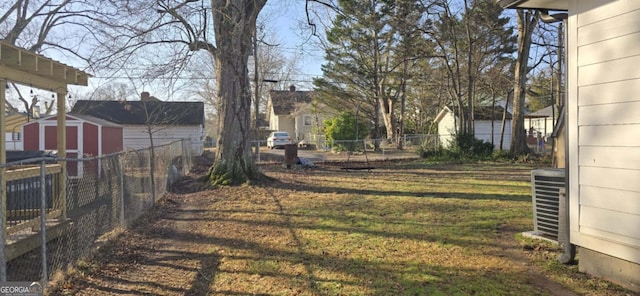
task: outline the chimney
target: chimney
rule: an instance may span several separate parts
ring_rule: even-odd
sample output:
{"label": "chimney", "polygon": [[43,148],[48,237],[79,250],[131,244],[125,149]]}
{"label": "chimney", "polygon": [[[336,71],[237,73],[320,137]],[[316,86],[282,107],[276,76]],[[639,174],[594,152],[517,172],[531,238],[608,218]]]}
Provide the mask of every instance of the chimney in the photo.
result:
{"label": "chimney", "polygon": [[296,87],[293,85],[291,85],[289,89],[291,92],[295,92],[296,91]]}
{"label": "chimney", "polygon": [[150,93],[145,91],[141,93],[141,100],[144,101],[150,101]]}

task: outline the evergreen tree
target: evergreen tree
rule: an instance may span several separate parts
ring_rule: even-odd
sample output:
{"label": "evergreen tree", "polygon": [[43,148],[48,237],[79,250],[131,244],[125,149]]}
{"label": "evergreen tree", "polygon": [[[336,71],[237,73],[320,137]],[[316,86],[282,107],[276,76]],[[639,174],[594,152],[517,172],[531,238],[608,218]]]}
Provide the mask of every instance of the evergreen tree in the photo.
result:
{"label": "evergreen tree", "polygon": [[366,4],[356,1],[341,0],[337,2],[341,12],[336,17],[326,35],[325,54],[326,64],[322,65],[323,77],[314,81],[319,98],[328,106],[332,107],[337,111],[348,111],[353,112],[357,109],[365,116],[373,119],[375,125],[371,137],[379,138],[378,129],[380,120],[379,116],[380,106],[390,106],[384,103],[385,99],[384,85],[386,81],[391,47],[389,45],[393,37],[388,26],[391,0],[370,0]]}
{"label": "evergreen tree", "polygon": [[[422,27],[424,7],[419,0],[369,0],[365,6],[362,2],[348,1],[338,1],[341,13],[336,17],[327,33],[326,56],[327,63],[322,67],[324,76],[314,81],[318,92],[327,105],[332,106],[339,111],[352,111],[358,108],[374,122],[372,138],[380,138],[379,131],[381,121],[385,128],[387,139],[395,138],[402,132],[407,98],[410,91],[408,84],[415,72],[413,67],[424,55],[424,40]],[[397,142],[400,149],[401,142]]]}

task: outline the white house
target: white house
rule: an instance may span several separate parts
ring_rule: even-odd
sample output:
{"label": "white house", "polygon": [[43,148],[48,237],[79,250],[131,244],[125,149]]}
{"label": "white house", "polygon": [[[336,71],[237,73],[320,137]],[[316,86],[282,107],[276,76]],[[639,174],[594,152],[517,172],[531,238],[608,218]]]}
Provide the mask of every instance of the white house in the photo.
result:
{"label": "white house", "polygon": [[532,112],[524,115],[525,120],[524,125],[529,134],[532,135],[531,131],[532,132],[537,132],[542,133],[543,137],[547,138],[551,136],[554,130],[554,126],[555,118],[558,118],[558,110],[553,106],[549,106],[535,112]]}
{"label": "white house", "polygon": [[158,100],[143,93],[142,100],[138,101],[100,101],[78,100],[73,107],[72,113],[88,115],[115,123],[123,127],[123,141],[124,149],[141,149],[151,147],[150,133],[153,137],[153,144],[157,146],[184,139],[191,139],[192,150],[197,156],[203,153],[204,113],[204,102],[170,102]]}
{"label": "white house", "polygon": [[497,0],[505,8],[535,8],[567,11],[566,23],[567,91],[565,126],[567,137],[568,166],[565,171],[568,177],[567,192],[569,199],[569,230],[570,242],[576,246],[579,256],[579,269],[584,272],[607,278],[640,293],[640,181],[640,84],[640,0]]}
{"label": "white house", "polygon": [[[504,108],[498,106],[493,107],[476,107],[474,114],[474,128],[475,138],[494,144],[495,149],[500,149],[500,145],[501,131],[503,127],[502,120]],[[445,106],[438,114],[433,121],[438,125],[438,130],[439,140],[443,147],[448,148],[452,144],[460,123],[459,117],[449,108]],[[510,149],[511,135],[511,114],[507,112],[504,127],[504,135],[502,139],[502,150],[506,150]]]}
{"label": "white house", "polygon": [[289,91],[279,91],[271,90],[267,104],[267,118],[269,122],[269,129],[276,131],[287,131],[296,141],[309,140],[307,138],[314,130],[323,125],[324,116],[317,109],[313,97],[313,92],[309,91],[296,91],[295,86],[291,86]]}
{"label": "white house", "polygon": [[4,128],[5,136],[6,150],[23,150],[23,135],[21,129],[22,124],[26,123],[30,120],[29,116],[25,113],[13,113],[5,115],[5,124]]}

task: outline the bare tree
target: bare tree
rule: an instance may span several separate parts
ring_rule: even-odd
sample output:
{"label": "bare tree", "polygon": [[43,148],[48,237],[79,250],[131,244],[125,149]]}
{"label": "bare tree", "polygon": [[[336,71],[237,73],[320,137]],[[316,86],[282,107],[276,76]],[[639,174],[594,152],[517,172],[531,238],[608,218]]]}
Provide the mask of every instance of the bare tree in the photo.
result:
{"label": "bare tree", "polygon": [[[266,4],[266,0],[212,0],[208,6],[204,1],[187,0],[129,1],[101,1],[61,0],[56,6],[45,0],[40,0],[37,9],[25,9],[34,2],[22,0],[13,5],[6,5],[6,12],[1,14],[0,23],[9,19],[11,14],[21,15],[28,11],[35,11],[32,17],[20,17],[6,36],[15,41],[35,19],[41,18],[41,30],[30,49],[36,49],[45,44],[55,44],[59,49],[86,60],[93,71],[104,73],[123,73],[144,78],[163,78],[166,85],[174,83],[184,73],[190,59],[196,51],[205,51],[214,59],[217,95],[220,99],[221,126],[216,161],[210,172],[212,184],[238,184],[259,176],[251,153],[249,139],[250,128],[251,100],[248,75],[248,58],[251,52],[251,40],[256,24],[258,14]],[[66,43],[55,39],[52,30],[63,25],[73,25],[83,32],[76,37],[86,38],[72,44],[87,45],[83,50],[63,47]],[[130,69],[133,64],[140,68]]]}
{"label": "bare tree", "polygon": [[248,71],[248,59],[251,47],[251,34],[254,30],[258,14],[266,3],[266,0],[244,0],[226,1],[218,0],[212,2],[214,28],[216,45],[212,49],[211,44],[195,43],[211,52],[215,59],[218,94],[222,99],[222,122],[219,134],[219,145],[216,155],[216,162],[210,171],[210,179],[213,185],[224,184],[238,184],[257,177],[258,173],[250,148],[250,127],[251,101]]}
{"label": "bare tree", "polygon": [[263,23],[257,25],[257,35],[254,41],[254,48],[253,58],[250,62],[252,71],[254,87],[253,90],[254,99],[253,108],[254,106],[253,114],[254,122],[253,127],[257,129],[259,120],[263,115],[263,111],[266,107],[268,95],[270,90],[275,89],[283,90],[291,85],[293,75],[298,71],[299,53],[295,53],[290,56],[285,56],[280,48],[280,43],[276,38],[274,33]]}
{"label": "bare tree", "polygon": [[204,110],[202,102],[170,102],[162,101],[146,92],[142,92],[139,100],[107,100],[103,101],[93,100],[81,100],[76,102],[72,110],[75,113],[88,115],[110,121],[119,124],[123,124],[142,127],[142,131],[137,131],[145,134],[147,138],[150,152],[149,161],[151,180],[151,191],[153,199],[155,200],[156,181],[154,176],[156,165],[155,161],[156,157],[156,144],[165,144],[175,139],[167,137],[167,130],[182,125],[198,125],[204,122]]}
{"label": "bare tree", "polygon": [[490,67],[513,52],[513,37],[512,30],[507,26],[508,18],[501,16],[502,9],[495,2],[487,1],[475,1],[467,0],[455,2],[443,0],[436,0],[439,9],[430,13],[434,24],[428,33],[435,44],[441,58],[437,66],[447,73],[447,88],[451,103],[455,106],[459,120],[457,132],[463,134],[474,134],[474,110],[478,98],[476,92],[481,78]]}
{"label": "bare tree", "polygon": [[115,83],[106,84],[99,87],[89,96],[89,100],[110,101],[122,101],[136,97],[138,97],[138,93],[136,89],[132,84],[119,82],[113,82]]}
{"label": "bare tree", "polygon": [[212,135],[217,135],[220,128],[220,116],[219,116],[221,109],[219,97],[216,94],[215,81],[207,79],[205,80],[199,80],[199,86],[195,92],[195,96],[204,102],[205,106],[205,129],[210,130]]}
{"label": "bare tree", "polygon": [[[3,1],[0,5],[0,38],[9,43],[36,52],[41,52],[45,50],[56,51],[61,54],[68,55],[81,61],[88,62],[87,56],[79,49],[92,35],[87,24],[91,23],[98,15],[105,16],[109,15],[108,10],[100,9],[105,7],[96,1],[76,0],[18,0],[14,1]],[[16,98],[24,107],[25,111],[29,112],[35,108],[39,103],[44,102],[45,112],[50,112],[55,104],[55,100],[49,101],[33,97],[29,98],[22,95],[17,86],[13,83],[13,87],[19,92]],[[11,106],[11,102],[5,101],[9,110],[18,110],[17,106]]]}
{"label": "bare tree", "polygon": [[528,64],[530,52],[533,32],[538,23],[539,15],[539,11],[518,9],[517,12],[518,36],[517,43],[518,44],[514,75],[513,98],[513,110],[512,129],[511,152],[517,154],[525,154],[531,152],[526,142],[526,131],[524,127],[524,119],[527,73],[531,70]]}

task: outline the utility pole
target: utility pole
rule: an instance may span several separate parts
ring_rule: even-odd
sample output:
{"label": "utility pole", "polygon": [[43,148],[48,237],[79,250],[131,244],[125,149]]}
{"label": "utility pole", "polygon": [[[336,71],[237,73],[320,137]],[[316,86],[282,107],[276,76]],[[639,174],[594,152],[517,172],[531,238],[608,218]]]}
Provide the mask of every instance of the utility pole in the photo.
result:
{"label": "utility pole", "polygon": [[258,64],[258,53],[257,30],[257,24],[254,30],[253,48],[254,62],[254,83],[255,87],[254,108],[254,115],[253,128],[255,132],[255,140],[258,140],[258,135],[259,137],[258,130],[259,111],[260,93],[260,89],[258,69],[259,69]]}

